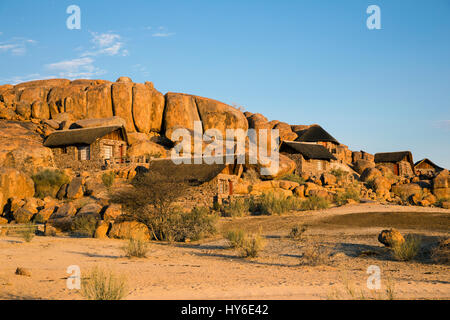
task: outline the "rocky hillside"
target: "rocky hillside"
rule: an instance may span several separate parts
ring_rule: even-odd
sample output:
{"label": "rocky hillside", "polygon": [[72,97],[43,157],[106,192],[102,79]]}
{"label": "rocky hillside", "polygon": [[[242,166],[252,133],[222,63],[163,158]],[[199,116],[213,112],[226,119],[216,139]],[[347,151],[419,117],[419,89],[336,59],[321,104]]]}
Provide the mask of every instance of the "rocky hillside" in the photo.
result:
{"label": "rocky hillside", "polygon": [[226,128],[237,128],[248,129],[248,123],[243,113],[236,109],[219,101],[191,95],[178,93],[167,93],[165,96],[155,89],[151,82],[142,83],[133,83],[131,79],[126,77],[121,77],[115,83],[103,80],[76,80],[58,79],[34,81],[20,84],[15,86],[7,85],[0,86],[0,119],[25,121],[26,120],[44,120],[48,119],[73,121],[83,119],[92,119],[109,118],[116,116],[125,120],[127,132],[152,133],[169,136],[174,129],[182,127],[193,130],[193,121],[202,121],[203,129],[216,128],[223,131],[224,136]]}

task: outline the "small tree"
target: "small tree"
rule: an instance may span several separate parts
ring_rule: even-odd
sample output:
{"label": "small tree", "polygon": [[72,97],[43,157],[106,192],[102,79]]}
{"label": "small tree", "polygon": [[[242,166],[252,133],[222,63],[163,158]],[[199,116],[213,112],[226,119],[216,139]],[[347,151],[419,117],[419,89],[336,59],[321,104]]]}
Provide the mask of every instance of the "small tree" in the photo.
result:
{"label": "small tree", "polygon": [[176,201],[188,193],[189,187],[186,182],[175,179],[168,171],[163,169],[163,171],[142,173],[138,174],[127,188],[112,194],[111,198],[112,202],[119,203],[123,206],[125,212],[123,219],[138,221],[146,225],[149,229],[156,240],[161,240],[166,239],[170,231],[169,228],[175,208]]}

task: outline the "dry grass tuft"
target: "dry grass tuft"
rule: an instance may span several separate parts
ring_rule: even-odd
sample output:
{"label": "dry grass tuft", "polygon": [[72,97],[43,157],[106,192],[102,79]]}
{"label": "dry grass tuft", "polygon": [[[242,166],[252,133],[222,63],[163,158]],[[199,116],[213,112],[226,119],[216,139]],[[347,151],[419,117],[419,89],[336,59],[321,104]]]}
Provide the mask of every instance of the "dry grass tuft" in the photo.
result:
{"label": "dry grass tuft", "polygon": [[130,238],[128,241],[127,245],[123,246],[122,249],[127,257],[130,258],[136,257],[137,258],[145,258],[147,255],[149,249],[148,248],[148,243],[145,241],[141,239],[136,239]]}
{"label": "dry grass tuft", "polygon": [[392,249],[392,252],[395,259],[399,261],[409,261],[415,258],[419,252],[420,251],[421,243],[422,241],[420,237],[415,235],[407,235],[405,238],[405,242],[402,243],[394,246]]}
{"label": "dry grass tuft", "polygon": [[310,246],[306,247],[303,251],[303,254],[301,258],[301,265],[316,266],[325,265],[329,265],[331,261],[330,256],[328,250],[326,250],[326,248],[316,245],[312,245],[314,246]]}
{"label": "dry grass tuft", "polygon": [[125,278],[121,276],[117,276],[111,272],[106,270],[101,269],[97,267],[90,271],[87,277],[83,279],[82,284],[82,290],[81,292],[84,297],[89,300],[122,300],[126,295],[127,290],[126,287],[126,282]]}

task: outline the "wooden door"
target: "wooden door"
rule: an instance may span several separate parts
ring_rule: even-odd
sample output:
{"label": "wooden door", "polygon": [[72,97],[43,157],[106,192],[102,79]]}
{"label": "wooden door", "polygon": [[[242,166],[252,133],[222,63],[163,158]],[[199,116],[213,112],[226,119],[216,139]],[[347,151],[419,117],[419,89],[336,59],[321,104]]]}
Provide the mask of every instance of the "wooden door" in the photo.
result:
{"label": "wooden door", "polygon": [[395,163],[394,166],[394,174],[398,176],[399,174],[399,164]]}

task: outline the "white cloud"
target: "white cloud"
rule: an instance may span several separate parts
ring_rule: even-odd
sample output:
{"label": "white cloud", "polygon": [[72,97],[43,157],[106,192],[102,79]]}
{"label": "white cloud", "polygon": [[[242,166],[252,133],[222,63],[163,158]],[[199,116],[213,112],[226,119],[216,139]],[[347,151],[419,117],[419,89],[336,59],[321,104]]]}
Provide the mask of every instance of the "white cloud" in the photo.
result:
{"label": "white cloud", "polygon": [[78,58],[70,60],[61,61],[56,63],[48,64],[44,67],[54,72],[57,72],[59,77],[73,79],[82,77],[83,78],[90,78],[95,75],[105,74],[105,71],[98,68],[94,66],[94,59],[87,57],[82,58]]}
{"label": "white cloud", "polygon": [[26,54],[28,45],[36,44],[38,42],[37,41],[30,39],[23,38],[19,38],[15,37],[17,38],[12,38],[11,40],[4,42],[0,42],[0,53],[9,53],[15,56],[21,56]]}
{"label": "white cloud", "polygon": [[37,73],[32,73],[34,74],[30,74],[21,76],[15,76],[10,78],[6,78],[0,79],[0,83],[6,83],[14,85],[25,82],[37,80],[42,80],[56,78],[58,77],[53,75],[48,75],[44,76]]}
{"label": "white cloud", "polygon": [[154,32],[152,35],[152,37],[169,37],[175,35],[175,33],[169,32],[168,31],[166,27],[161,26],[157,28],[159,31]]}
{"label": "white cloud", "polygon": [[449,130],[450,130],[450,120],[440,120],[435,122],[435,126],[440,129]]}
{"label": "white cloud", "polygon": [[82,54],[83,57],[89,56],[93,56],[104,55],[113,56],[120,55],[125,56],[129,54],[128,50],[124,49],[124,44],[121,40],[121,36],[117,34],[111,33],[106,33],[98,34],[100,33],[91,32],[92,37],[91,41],[94,45],[90,51],[87,51]]}

